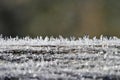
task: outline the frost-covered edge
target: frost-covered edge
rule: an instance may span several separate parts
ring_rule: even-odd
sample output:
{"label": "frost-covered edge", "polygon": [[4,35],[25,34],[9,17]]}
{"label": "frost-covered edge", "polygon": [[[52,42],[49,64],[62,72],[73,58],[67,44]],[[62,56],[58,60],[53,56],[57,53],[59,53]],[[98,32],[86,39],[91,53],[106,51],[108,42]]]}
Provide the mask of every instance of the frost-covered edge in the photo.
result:
{"label": "frost-covered edge", "polygon": [[7,45],[5,46],[10,45],[19,45],[17,46],[22,45],[28,45],[26,46],[32,45],[36,46],[40,45],[38,46],[43,45],[63,45],[67,46],[74,45],[120,45],[120,39],[116,37],[111,37],[107,38],[107,37],[100,36],[100,38],[98,39],[95,37],[93,37],[93,39],[88,38],[90,37],[85,36],[82,38],[80,38],[76,39],[75,37],[65,38],[61,37],[63,36],[59,36],[59,38],[49,37],[51,38],[47,37],[43,38],[44,37],[39,36],[41,37],[32,38],[28,37],[20,38],[17,37],[13,38],[6,38],[0,37],[0,43],[1,47],[3,45]]}

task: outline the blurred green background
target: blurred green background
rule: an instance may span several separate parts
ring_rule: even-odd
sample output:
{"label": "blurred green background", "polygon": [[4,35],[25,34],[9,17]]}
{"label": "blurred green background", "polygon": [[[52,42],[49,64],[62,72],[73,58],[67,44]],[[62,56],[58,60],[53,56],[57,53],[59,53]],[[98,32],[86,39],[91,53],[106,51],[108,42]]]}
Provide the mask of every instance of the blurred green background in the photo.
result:
{"label": "blurred green background", "polygon": [[77,37],[82,36],[85,34],[89,34],[91,38],[92,37],[95,36],[99,36],[102,34],[106,36],[115,36],[119,37],[120,31],[120,0],[0,0],[0,34],[2,34],[5,36],[9,36],[11,35],[12,37],[19,36],[21,37],[28,36],[34,37],[39,36],[54,36],[56,37],[60,35],[67,37],[71,36],[75,36]]}

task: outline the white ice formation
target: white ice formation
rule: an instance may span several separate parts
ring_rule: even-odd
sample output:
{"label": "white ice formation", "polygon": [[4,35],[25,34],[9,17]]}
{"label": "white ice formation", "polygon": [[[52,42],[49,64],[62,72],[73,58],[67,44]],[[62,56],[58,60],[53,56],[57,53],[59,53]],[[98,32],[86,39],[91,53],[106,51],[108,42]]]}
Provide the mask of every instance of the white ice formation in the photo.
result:
{"label": "white ice formation", "polygon": [[33,39],[28,37],[23,38],[21,39],[17,37],[15,38],[0,38],[0,80],[119,80],[120,78],[120,39],[116,37],[111,37],[109,38],[101,36],[98,40],[95,36],[93,39],[88,39],[90,38],[86,37],[76,39],[73,37],[69,38],[64,38],[60,36],[59,38],[52,38],[54,37],[49,38],[47,37],[43,39],[42,37],[38,37]]}

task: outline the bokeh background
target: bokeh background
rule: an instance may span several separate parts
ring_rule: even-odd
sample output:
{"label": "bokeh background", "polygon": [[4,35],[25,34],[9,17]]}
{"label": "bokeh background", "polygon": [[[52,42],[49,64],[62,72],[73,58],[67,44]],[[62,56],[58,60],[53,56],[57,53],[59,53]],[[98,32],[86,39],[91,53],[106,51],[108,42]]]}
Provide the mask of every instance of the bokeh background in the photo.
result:
{"label": "bokeh background", "polygon": [[106,36],[115,36],[119,37],[120,31],[120,0],[0,0],[0,34],[2,34],[5,36],[9,36],[11,35],[12,37],[19,36],[21,37],[28,36],[34,37],[39,36],[52,36],[56,37],[60,35],[67,37],[73,36],[77,37],[82,36],[89,33],[90,37],[96,36],[100,36],[102,34]]}

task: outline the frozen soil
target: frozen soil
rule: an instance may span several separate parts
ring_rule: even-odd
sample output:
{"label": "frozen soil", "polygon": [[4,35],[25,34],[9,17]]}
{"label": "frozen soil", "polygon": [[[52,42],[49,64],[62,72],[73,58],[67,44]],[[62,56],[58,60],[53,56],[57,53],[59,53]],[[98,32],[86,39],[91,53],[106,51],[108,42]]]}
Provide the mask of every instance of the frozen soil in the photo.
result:
{"label": "frozen soil", "polygon": [[[66,41],[63,39],[61,43],[57,39],[58,43],[54,40],[52,39],[54,43],[51,44],[51,41],[40,40],[42,43],[38,43],[35,42],[39,42],[39,38],[37,41],[34,40],[28,41],[30,40],[26,39],[22,41],[12,39],[4,40],[6,39],[1,38],[0,41],[0,80],[120,80],[120,40],[115,38],[116,39],[95,40],[86,39],[82,39],[78,41]],[[35,43],[38,44],[36,45],[32,45],[35,44]],[[10,43],[11,44],[6,44],[6,43]],[[78,42],[83,42],[81,43]]]}

